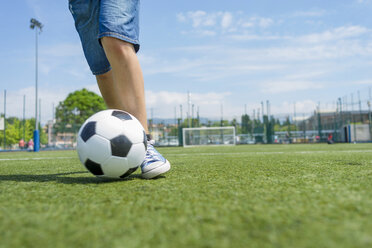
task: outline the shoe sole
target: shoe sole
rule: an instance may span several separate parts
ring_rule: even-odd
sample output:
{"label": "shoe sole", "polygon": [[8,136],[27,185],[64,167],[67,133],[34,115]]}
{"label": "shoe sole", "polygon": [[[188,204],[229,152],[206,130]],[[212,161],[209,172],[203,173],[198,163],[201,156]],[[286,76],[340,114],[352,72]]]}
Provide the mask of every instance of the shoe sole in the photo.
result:
{"label": "shoe sole", "polygon": [[142,173],[142,178],[147,179],[151,179],[167,172],[170,170],[170,164],[168,160],[166,160],[166,162],[159,166],[151,170],[144,173]]}

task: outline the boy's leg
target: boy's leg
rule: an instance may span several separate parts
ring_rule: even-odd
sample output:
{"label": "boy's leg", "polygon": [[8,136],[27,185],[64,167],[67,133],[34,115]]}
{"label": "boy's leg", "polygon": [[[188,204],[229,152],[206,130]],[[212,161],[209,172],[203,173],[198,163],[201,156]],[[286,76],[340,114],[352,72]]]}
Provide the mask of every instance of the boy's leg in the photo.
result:
{"label": "boy's leg", "polygon": [[96,78],[99,88],[99,89],[105,102],[107,107],[110,109],[120,109],[122,108],[121,104],[119,100],[118,91],[117,93],[116,87],[113,80],[112,72],[111,70],[103,74],[97,75],[96,74]]}
{"label": "boy's leg", "polygon": [[[103,37],[101,41],[107,57],[113,69],[109,72],[96,77],[105,101],[109,108],[112,106],[119,109],[127,111],[139,119],[139,120],[148,134],[144,87],[144,82],[142,73],[138,59],[133,46],[131,43],[111,37]],[[149,142],[145,159],[141,166],[142,176],[147,179],[156,177],[166,172],[170,169],[170,164]]]}
{"label": "boy's leg", "polygon": [[144,88],[144,82],[142,73],[138,59],[132,44],[112,37],[103,37],[101,41],[106,55],[111,65],[112,69],[110,72],[97,76],[97,80],[99,87],[108,107],[111,108],[123,109],[132,114],[140,121],[148,134],[147,121]]}
{"label": "boy's leg", "polygon": [[[96,76],[99,87],[103,97],[108,107],[124,110],[129,112],[138,118],[147,133],[147,121],[145,104],[143,75],[135,52],[139,50],[138,33],[138,18],[139,0],[125,1],[113,0],[111,1],[78,0],[69,2],[69,7],[75,21],[75,25],[81,39],[85,56],[92,72]],[[144,178],[152,178],[164,173],[170,169],[170,163],[160,155],[149,141],[146,157],[141,166],[142,174]],[[103,45],[103,49],[99,42]]]}

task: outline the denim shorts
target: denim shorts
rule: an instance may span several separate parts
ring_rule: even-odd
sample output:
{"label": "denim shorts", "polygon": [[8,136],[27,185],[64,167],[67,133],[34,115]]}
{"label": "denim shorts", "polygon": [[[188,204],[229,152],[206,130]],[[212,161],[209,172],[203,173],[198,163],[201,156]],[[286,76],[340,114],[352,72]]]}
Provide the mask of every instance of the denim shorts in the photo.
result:
{"label": "denim shorts", "polygon": [[103,74],[109,71],[111,67],[99,39],[106,36],[114,37],[133,44],[136,52],[139,50],[139,4],[140,0],[69,0],[69,7],[74,19],[76,29],[80,37],[83,48],[84,54],[91,70],[94,75],[98,75]]}

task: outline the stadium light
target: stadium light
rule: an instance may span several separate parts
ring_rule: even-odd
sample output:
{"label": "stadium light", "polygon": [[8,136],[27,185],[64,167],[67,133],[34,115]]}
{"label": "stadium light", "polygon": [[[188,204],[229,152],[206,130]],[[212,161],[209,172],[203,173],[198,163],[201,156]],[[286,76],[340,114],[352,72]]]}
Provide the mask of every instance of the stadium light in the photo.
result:
{"label": "stadium light", "polygon": [[40,137],[39,139],[38,121],[39,123],[38,116],[38,34],[42,32],[43,24],[37,20],[33,18],[30,21],[30,27],[31,29],[35,29],[35,120],[34,141],[34,151],[37,152],[39,151],[39,143]]}

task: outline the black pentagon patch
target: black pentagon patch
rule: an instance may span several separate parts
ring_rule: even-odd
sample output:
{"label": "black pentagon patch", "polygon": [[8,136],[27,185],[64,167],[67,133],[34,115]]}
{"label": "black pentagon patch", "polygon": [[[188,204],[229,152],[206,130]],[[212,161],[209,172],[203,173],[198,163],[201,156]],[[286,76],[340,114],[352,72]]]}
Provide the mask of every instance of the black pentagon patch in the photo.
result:
{"label": "black pentagon patch", "polygon": [[111,146],[112,155],[114,156],[121,157],[126,157],[132,145],[131,141],[124,135],[120,135],[110,140]]}
{"label": "black pentagon patch", "polygon": [[99,175],[103,175],[104,174],[101,168],[100,164],[94,162],[88,159],[85,163],[86,168],[93,174],[97,176]]}
{"label": "black pentagon patch", "polygon": [[136,168],[130,168],[126,173],[121,176],[120,177],[120,178],[124,178],[128,176],[137,170],[138,167],[134,167]]}
{"label": "black pentagon patch", "polygon": [[143,143],[145,147],[145,150],[147,150],[147,136],[144,130],[143,134],[144,132],[144,138]]}
{"label": "black pentagon patch", "polygon": [[127,113],[123,111],[113,111],[112,116],[114,116],[124,121],[128,120],[132,120],[132,117]]}
{"label": "black pentagon patch", "polygon": [[80,135],[84,142],[85,142],[96,133],[96,122],[88,122],[84,127],[81,133],[81,135]]}

